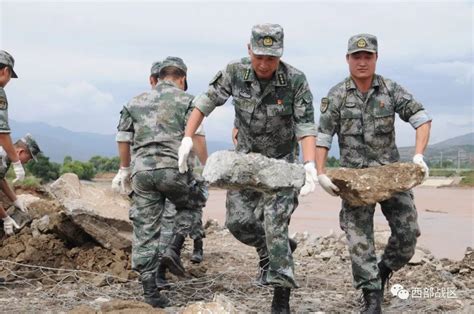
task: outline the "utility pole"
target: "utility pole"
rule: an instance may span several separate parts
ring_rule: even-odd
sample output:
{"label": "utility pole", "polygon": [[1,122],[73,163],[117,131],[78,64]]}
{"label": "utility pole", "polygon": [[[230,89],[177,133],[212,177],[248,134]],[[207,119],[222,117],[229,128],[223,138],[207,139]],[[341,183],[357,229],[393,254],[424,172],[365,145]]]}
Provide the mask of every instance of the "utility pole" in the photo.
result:
{"label": "utility pole", "polygon": [[441,170],[443,167],[443,153],[442,151],[441,151],[440,155],[441,153],[440,160],[440,166]]}
{"label": "utility pole", "polygon": [[460,169],[460,149],[458,149],[458,154],[457,165],[458,173]]}

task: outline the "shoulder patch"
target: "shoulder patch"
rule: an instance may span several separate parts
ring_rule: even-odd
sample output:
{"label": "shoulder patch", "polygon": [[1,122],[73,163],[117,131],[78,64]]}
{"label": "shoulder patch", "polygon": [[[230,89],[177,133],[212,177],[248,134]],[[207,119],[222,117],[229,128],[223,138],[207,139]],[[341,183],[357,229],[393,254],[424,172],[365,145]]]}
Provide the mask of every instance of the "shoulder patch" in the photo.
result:
{"label": "shoulder patch", "polygon": [[321,102],[320,109],[321,113],[325,113],[327,111],[329,104],[329,99],[327,97],[323,97],[321,100]]}
{"label": "shoulder patch", "polygon": [[6,99],[4,98],[0,98],[0,110],[4,110],[8,108],[8,103]]}

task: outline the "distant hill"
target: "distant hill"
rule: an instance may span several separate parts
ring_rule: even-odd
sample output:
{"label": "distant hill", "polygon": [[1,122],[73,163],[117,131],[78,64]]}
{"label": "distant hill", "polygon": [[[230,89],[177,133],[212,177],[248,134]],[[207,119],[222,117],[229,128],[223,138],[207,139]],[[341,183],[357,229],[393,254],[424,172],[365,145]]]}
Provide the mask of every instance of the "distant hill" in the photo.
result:
{"label": "distant hill", "polygon": [[[10,120],[10,126],[12,130],[12,136],[14,140],[18,139],[28,132],[32,134],[37,140],[41,148],[48,157],[53,161],[62,163],[64,157],[68,155],[77,160],[86,161],[95,155],[110,157],[117,156],[117,145],[115,141],[115,134],[106,135],[94,133],[82,132],[76,132],[60,127],[55,127],[42,122],[21,122]],[[208,141],[208,151],[211,153],[218,150],[228,149],[232,147],[231,143],[216,141]]]}
{"label": "distant hill", "polygon": [[[472,167],[474,166],[474,133],[469,133],[464,135],[458,136],[435,144],[429,145],[425,153],[425,158],[429,161],[431,165],[439,165],[442,159],[444,167],[450,164],[457,166],[458,159],[459,159],[460,164]],[[411,159],[415,151],[415,147],[401,147],[399,148],[401,159],[407,161]]]}

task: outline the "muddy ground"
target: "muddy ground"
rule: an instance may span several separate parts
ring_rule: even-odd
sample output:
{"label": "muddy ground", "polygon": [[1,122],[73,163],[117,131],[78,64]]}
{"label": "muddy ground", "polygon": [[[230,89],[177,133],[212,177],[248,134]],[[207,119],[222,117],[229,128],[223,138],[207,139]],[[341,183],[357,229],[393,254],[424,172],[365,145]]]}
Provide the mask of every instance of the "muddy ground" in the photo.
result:
{"label": "muddy ground", "polygon": [[[130,255],[126,250],[106,249],[93,241],[80,246],[76,246],[56,233],[54,226],[57,217],[64,208],[46,195],[38,194],[43,199],[30,203],[30,212],[35,220],[14,236],[7,238],[2,235],[0,247],[0,276],[6,280],[0,286],[0,312],[11,313],[38,312],[67,312],[75,309],[76,313],[94,312],[102,307],[102,311],[126,311],[127,307],[131,313],[151,311],[144,308],[137,309],[137,301],[142,301],[141,288],[136,275],[130,268]],[[236,241],[228,231],[214,223],[207,223],[205,246],[205,259],[199,266],[189,263],[191,241],[187,241],[182,259],[188,271],[188,278],[180,279],[168,275],[173,284],[170,290],[164,292],[174,304],[166,312],[174,313],[182,310],[186,304],[198,301],[211,301],[215,294],[224,295],[239,312],[268,312],[270,308],[272,289],[257,286],[254,281],[257,271],[257,260],[255,250]],[[335,234],[317,236],[305,233],[295,235],[299,247],[294,254],[297,278],[301,287],[293,292],[291,300],[292,312],[354,312],[358,310],[358,292],[352,288],[350,262],[343,236]],[[474,253],[469,248],[461,261],[438,260],[426,250],[419,248],[414,263],[395,273],[389,285],[400,284],[410,293],[409,299],[404,300],[386,290],[384,306],[385,312],[417,311],[422,312],[459,312],[472,313],[474,309]],[[380,253],[386,239],[384,234],[379,234],[376,242]],[[117,300],[123,300],[119,307],[106,307]],[[48,215],[48,223],[44,216]]]}

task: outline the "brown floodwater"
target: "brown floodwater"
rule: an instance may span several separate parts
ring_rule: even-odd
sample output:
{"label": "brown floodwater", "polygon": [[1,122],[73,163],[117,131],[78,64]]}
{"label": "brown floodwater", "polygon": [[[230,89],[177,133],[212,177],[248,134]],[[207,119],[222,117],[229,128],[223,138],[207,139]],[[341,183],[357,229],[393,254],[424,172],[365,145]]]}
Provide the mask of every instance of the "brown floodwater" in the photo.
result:
{"label": "brown floodwater", "polygon": [[[421,234],[418,240],[418,245],[428,249],[438,258],[444,257],[457,260],[462,259],[467,246],[474,247],[474,220],[473,216],[474,202],[474,189],[466,188],[446,188],[416,187],[415,192],[415,203],[418,211]],[[339,227],[338,217],[340,208],[340,199],[329,195],[317,185],[315,193],[300,199],[300,204],[291,217],[290,233],[307,231],[311,233],[323,236],[329,234],[332,230],[337,233],[342,232]],[[204,211],[204,221],[209,218],[217,219],[221,225],[225,220],[225,190],[211,189],[207,205]],[[390,230],[378,204],[375,215],[375,230]]]}

